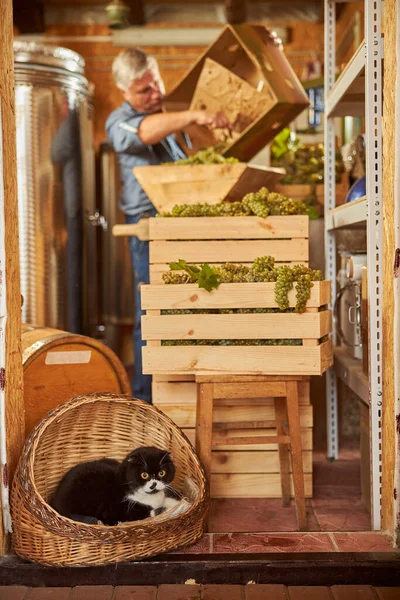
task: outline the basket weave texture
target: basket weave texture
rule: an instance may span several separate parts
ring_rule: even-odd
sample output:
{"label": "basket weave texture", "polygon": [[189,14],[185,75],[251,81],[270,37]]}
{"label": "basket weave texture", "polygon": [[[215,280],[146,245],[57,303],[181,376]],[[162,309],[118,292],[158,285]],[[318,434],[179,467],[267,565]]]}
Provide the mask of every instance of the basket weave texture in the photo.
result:
{"label": "basket weave texture", "polygon": [[[204,471],[190,442],[172,420],[156,408],[142,401],[130,397],[104,393],[87,395],[72,399],[47,414],[31,433],[27,440],[14,477],[11,496],[11,511],[13,523],[12,545],[16,554],[31,561],[52,566],[75,566],[98,565],[142,559],[192,544],[203,536],[209,503],[209,488]],[[176,475],[173,484],[176,489],[187,494],[187,481],[197,492],[189,498],[191,505],[187,511],[168,519],[159,517],[112,526],[92,525],[75,522],[58,514],[47,503],[62,477],[71,467],[81,462],[109,457],[121,460],[134,448],[151,445],[168,450],[171,454],[176,467]]]}

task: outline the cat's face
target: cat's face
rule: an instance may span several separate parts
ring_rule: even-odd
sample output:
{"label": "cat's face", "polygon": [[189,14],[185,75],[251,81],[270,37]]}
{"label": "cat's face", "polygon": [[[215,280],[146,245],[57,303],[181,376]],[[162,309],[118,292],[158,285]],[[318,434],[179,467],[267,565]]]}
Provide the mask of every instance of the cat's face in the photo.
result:
{"label": "cat's face", "polygon": [[170,455],[167,451],[154,447],[142,447],[135,450],[128,455],[124,461],[126,480],[131,491],[138,491],[145,494],[154,494],[165,489],[167,485],[171,483],[175,475],[175,468]]}

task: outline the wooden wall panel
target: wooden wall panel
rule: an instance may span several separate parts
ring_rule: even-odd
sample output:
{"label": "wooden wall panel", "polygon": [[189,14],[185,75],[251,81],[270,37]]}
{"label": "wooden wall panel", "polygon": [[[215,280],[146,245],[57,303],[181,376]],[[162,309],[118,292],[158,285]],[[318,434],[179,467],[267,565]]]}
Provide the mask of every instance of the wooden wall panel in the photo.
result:
{"label": "wooden wall panel", "polygon": [[394,185],[395,171],[395,93],[394,89],[398,66],[398,58],[396,54],[396,28],[398,4],[397,0],[385,0],[385,7],[384,82],[383,99],[383,205],[384,216],[383,225],[384,230],[383,239],[383,308],[382,313],[383,335],[383,354],[382,359],[383,365],[382,464],[382,529],[388,531],[392,535],[399,532],[395,514],[395,499],[397,495],[394,487],[395,483],[395,468],[396,454],[400,450],[396,445],[395,429],[398,417],[395,413],[396,400],[395,395],[395,362],[398,358],[394,353],[394,279],[397,275],[393,271],[395,260],[395,227],[399,227],[395,220],[395,189]]}
{"label": "wooden wall panel", "polygon": [[[16,153],[14,95],[13,37],[12,0],[1,0],[0,5],[0,101],[2,124],[3,164],[4,192],[5,239],[5,273],[0,271],[0,279],[5,277],[7,318],[5,337],[6,346],[5,371],[1,378],[1,385],[5,385],[6,438],[7,462],[2,475],[5,481],[11,482],[24,442],[24,415],[23,376],[21,350],[21,302],[19,268],[18,227],[17,198]],[[7,541],[0,522],[0,554],[5,554]],[[1,257],[2,266],[4,257]]]}

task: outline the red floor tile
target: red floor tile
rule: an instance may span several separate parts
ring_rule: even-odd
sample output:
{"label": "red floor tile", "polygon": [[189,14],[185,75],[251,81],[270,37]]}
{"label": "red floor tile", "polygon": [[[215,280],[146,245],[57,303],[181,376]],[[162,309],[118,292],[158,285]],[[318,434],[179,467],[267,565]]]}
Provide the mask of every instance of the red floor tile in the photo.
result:
{"label": "red floor tile", "polygon": [[181,548],[173,551],[169,554],[204,554],[209,553],[211,548],[210,541],[211,538],[210,534],[206,534],[194,544],[185,548]]}
{"label": "red floor tile", "polygon": [[371,521],[369,513],[365,506],[359,501],[352,501],[351,503],[348,499],[326,498],[324,499],[316,498],[312,500],[314,512],[322,531],[344,531],[348,532],[355,531],[370,531]]}
{"label": "red floor tile", "polygon": [[28,593],[24,598],[24,600],[69,600],[71,593],[71,588],[61,587],[50,587],[48,588],[31,588]]}
{"label": "red floor tile", "polygon": [[19,586],[0,586],[0,600],[23,600],[26,596],[28,589],[27,587]]}
{"label": "red floor tile", "polygon": [[372,587],[368,585],[351,585],[349,586],[339,585],[337,586],[332,586],[330,589],[332,596],[336,600],[376,600],[376,596]]}
{"label": "red floor tile", "polygon": [[332,534],[339,551],[346,552],[390,552],[394,550],[393,548],[391,539],[387,536],[381,534],[379,533],[368,532],[364,533],[334,533]]}
{"label": "red floor tile", "polygon": [[69,600],[111,600],[114,590],[113,586],[80,586],[72,589],[72,593]]}
{"label": "red floor tile", "polygon": [[201,600],[245,600],[244,591],[244,587],[240,585],[203,585]]}
{"label": "red floor tile", "polygon": [[299,586],[293,587],[289,586],[287,589],[289,596],[290,600],[332,600],[330,593],[328,588],[324,586],[316,586],[312,587],[308,586]]}
{"label": "red floor tile", "polygon": [[201,596],[201,585],[160,585],[158,591],[157,600],[200,600]]}
{"label": "red floor tile", "polygon": [[[269,532],[296,531],[297,524],[294,501],[290,507],[283,507],[280,499],[257,499],[244,498],[242,499],[213,499],[211,503],[210,522],[210,531],[217,533],[254,532]],[[315,517],[311,504],[309,504],[308,511],[308,527],[310,531],[316,531],[320,530],[319,524]]]}
{"label": "red floor tile", "polygon": [[114,595],[111,600],[155,600],[157,596],[157,586],[121,586],[115,588]]}
{"label": "red floor tile", "polygon": [[304,533],[282,534],[238,534],[214,534],[214,553],[262,553],[266,552],[270,553],[277,552],[330,552],[334,551],[334,547],[328,535],[323,533]]}
{"label": "red floor tile", "polygon": [[383,587],[381,588],[375,588],[375,591],[379,600],[400,600],[400,588],[395,588]]}
{"label": "red floor tile", "polygon": [[245,586],[245,600],[287,600],[289,599],[286,588],[284,585],[263,584],[251,585],[252,584]]}

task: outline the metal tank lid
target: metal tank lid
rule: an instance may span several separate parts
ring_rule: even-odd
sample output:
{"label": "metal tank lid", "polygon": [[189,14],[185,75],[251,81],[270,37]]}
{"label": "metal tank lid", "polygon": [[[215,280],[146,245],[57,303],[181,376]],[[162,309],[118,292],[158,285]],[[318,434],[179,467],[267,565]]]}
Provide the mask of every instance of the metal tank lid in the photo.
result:
{"label": "metal tank lid", "polygon": [[57,67],[78,74],[84,74],[85,62],[82,56],[75,52],[66,48],[47,45],[29,41],[14,41],[14,59],[15,65],[22,64],[41,65]]}

